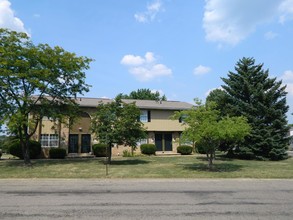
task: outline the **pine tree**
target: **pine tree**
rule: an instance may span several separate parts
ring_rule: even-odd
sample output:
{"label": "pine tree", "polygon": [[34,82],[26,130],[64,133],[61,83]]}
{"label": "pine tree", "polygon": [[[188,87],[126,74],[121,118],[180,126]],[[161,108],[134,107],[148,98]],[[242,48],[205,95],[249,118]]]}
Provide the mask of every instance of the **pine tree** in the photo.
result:
{"label": "pine tree", "polygon": [[235,116],[245,116],[252,128],[251,134],[246,138],[244,143],[237,149],[239,154],[244,157],[249,157],[253,156],[267,158],[274,160],[278,160],[287,158],[287,151],[289,140],[287,136],[289,128],[287,124],[287,119],[286,114],[289,108],[286,102],[286,94],[285,90],[286,86],[282,86],[282,81],[277,81],[276,78],[269,78],[269,70],[263,70],[263,64],[255,65],[255,60],[252,58],[243,58],[237,62],[235,69],[236,72],[229,71],[228,78],[222,78],[225,84],[222,86],[230,97],[227,106]]}

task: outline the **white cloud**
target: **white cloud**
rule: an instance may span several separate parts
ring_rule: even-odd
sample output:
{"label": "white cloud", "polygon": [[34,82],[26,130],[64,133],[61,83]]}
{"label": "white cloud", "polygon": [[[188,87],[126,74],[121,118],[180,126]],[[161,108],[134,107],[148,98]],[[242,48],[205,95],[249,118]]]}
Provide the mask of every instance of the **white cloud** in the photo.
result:
{"label": "white cloud", "polygon": [[144,58],[143,58],[139,56],[130,55],[126,55],[122,58],[121,63],[121,64],[125,65],[134,66],[143,64],[145,62]]}
{"label": "white cloud", "polygon": [[259,0],[247,0],[243,1],[227,0],[205,0],[206,4],[203,20],[203,25],[206,35],[206,40],[219,43],[220,44],[236,45],[237,44],[249,36],[259,26],[273,21],[278,19],[282,22],[293,18],[293,0],[281,0],[277,1]]}
{"label": "white cloud", "polygon": [[282,80],[287,81],[292,81],[293,83],[293,71],[291,70],[286,70],[281,77]]}
{"label": "white cloud", "polygon": [[24,24],[18,17],[16,17],[14,12],[11,8],[11,3],[7,0],[0,0],[0,28],[6,28],[11,29],[17,31],[28,33],[29,32],[25,29]]}
{"label": "white cloud", "polygon": [[293,0],[283,0],[280,5],[278,9],[279,9],[280,13],[281,14],[279,18],[279,22],[283,24],[288,20],[289,20],[293,19]]}
{"label": "white cloud", "polygon": [[147,23],[155,20],[156,17],[159,12],[163,11],[162,7],[162,3],[161,0],[156,0],[149,4],[148,3],[147,7],[146,11],[137,13],[134,16],[137,21],[141,23]]}
{"label": "white cloud", "polygon": [[272,40],[276,38],[277,36],[278,38],[278,34],[274,32],[270,31],[269,31],[267,32],[266,32],[264,36],[266,38],[264,39],[271,40]]}
{"label": "white cloud", "polygon": [[212,70],[210,69],[212,68],[205,66],[200,65],[195,68],[194,69],[193,74],[196,75],[203,75],[208,73]]}
{"label": "white cloud", "polygon": [[152,52],[147,52],[144,57],[132,55],[126,55],[122,58],[121,63],[129,68],[129,72],[133,75],[140,81],[149,81],[155,78],[158,78],[164,76],[171,76],[172,74],[172,70],[163,64],[157,63],[157,59]]}
{"label": "white cloud", "polygon": [[291,70],[286,70],[280,78],[282,81],[285,86],[286,84],[286,91],[289,93],[287,94],[293,96],[293,71]]}

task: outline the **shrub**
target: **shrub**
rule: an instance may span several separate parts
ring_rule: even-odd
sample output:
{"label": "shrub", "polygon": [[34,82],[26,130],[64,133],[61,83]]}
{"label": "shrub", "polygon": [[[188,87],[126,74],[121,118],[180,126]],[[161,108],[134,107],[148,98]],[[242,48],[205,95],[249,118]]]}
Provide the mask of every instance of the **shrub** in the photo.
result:
{"label": "shrub", "polygon": [[[39,157],[41,153],[42,148],[40,143],[36,141],[30,140],[28,144],[30,157],[31,159],[35,159]],[[20,141],[18,140],[14,140],[9,143],[9,153],[13,155],[14,156],[18,157],[21,159],[23,159],[23,155],[21,146],[20,145]]]}
{"label": "shrub", "polygon": [[64,159],[66,155],[66,150],[62,148],[51,148],[49,151],[49,157],[52,159]]}
{"label": "shrub", "polygon": [[143,144],[140,146],[141,152],[142,154],[151,155],[155,155],[156,150],[156,146],[153,144]]}
{"label": "shrub", "polygon": [[196,148],[196,153],[202,154],[206,154],[206,151],[204,147],[200,145],[197,145]]}
{"label": "shrub", "polygon": [[107,151],[107,144],[99,143],[100,144],[95,144],[92,146],[94,155],[97,157],[106,157]]}
{"label": "shrub", "polygon": [[123,157],[133,157],[133,155],[131,154],[132,153],[127,150],[123,150]]}
{"label": "shrub", "polygon": [[188,155],[192,154],[192,152],[193,148],[191,146],[187,145],[180,145],[182,146],[178,146],[177,149],[177,153],[181,153],[181,155]]}
{"label": "shrub", "polygon": [[0,160],[2,156],[2,149],[0,149]]}

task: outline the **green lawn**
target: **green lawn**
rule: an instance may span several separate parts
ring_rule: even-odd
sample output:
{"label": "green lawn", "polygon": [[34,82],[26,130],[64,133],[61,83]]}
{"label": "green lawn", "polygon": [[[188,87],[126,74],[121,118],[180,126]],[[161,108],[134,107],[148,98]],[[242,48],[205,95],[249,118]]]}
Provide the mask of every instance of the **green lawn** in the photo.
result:
{"label": "green lawn", "polygon": [[[232,160],[220,157],[217,157],[213,171],[207,170],[207,162],[205,156],[197,155],[191,156],[167,156],[163,157],[153,156],[149,157],[145,156],[129,158],[117,157],[113,158],[113,162],[109,167],[109,174],[107,178],[293,178],[293,157],[283,161],[256,161]],[[102,157],[97,159],[76,159],[54,160],[32,160],[33,166],[29,168],[23,166],[23,161],[14,159],[5,159],[0,160],[0,178],[106,178],[106,170]]]}

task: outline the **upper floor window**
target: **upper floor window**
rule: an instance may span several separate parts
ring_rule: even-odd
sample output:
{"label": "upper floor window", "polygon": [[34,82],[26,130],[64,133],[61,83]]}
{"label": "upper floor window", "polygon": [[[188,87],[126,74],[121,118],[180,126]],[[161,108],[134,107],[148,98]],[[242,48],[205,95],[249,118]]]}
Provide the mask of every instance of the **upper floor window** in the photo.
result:
{"label": "upper floor window", "polygon": [[143,122],[150,122],[151,120],[151,112],[148,110],[141,110],[140,117],[140,121]]}
{"label": "upper floor window", "polygon": [[186,118],[187,118],[187,115],[182,115],[179,119],[179,123],[184,123]]}

